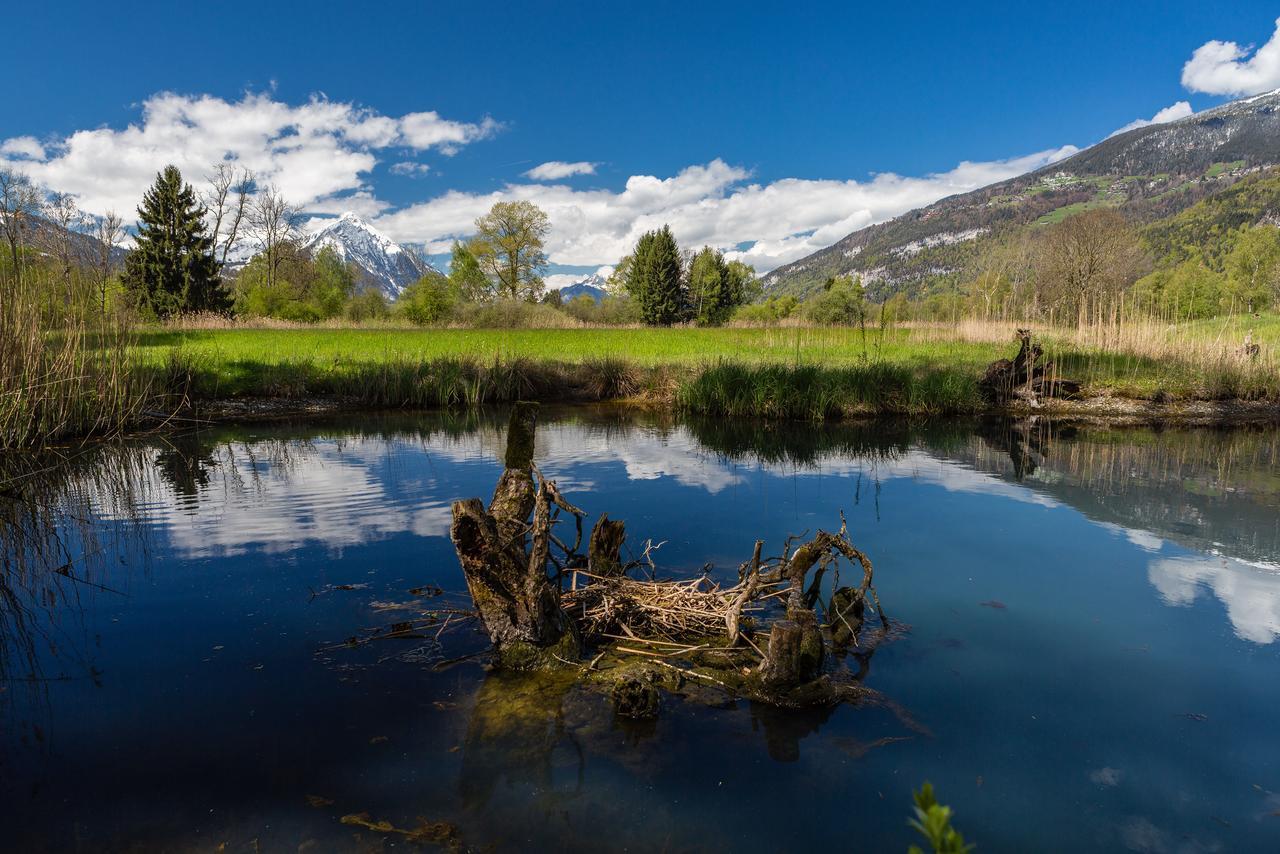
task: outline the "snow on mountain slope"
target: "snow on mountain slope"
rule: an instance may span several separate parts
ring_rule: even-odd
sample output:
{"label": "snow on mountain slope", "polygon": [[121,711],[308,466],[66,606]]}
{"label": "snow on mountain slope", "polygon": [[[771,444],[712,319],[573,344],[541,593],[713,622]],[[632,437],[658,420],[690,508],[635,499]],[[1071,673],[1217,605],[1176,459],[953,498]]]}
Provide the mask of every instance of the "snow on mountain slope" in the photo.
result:
{"label": "snow on mountain slope", "polygon": [[591,275],[571,285],[565,287],[560,290],[561,298],[566,303],[579,296],[585,295],[590,296],[597,303],[601,302],[606,295],[606,282],[600,275]]}
{"label": "snow on mountain slope", "polygon": [[303,245],[314,253],[326,246],[332,247],[343,260],[352,263],[360,270],[361,287],[377,286],[387,297],[395,299],[406,286],[416,281],[434,268],[413,252],[402,247],[351,212],[347,212],[305,239]]}

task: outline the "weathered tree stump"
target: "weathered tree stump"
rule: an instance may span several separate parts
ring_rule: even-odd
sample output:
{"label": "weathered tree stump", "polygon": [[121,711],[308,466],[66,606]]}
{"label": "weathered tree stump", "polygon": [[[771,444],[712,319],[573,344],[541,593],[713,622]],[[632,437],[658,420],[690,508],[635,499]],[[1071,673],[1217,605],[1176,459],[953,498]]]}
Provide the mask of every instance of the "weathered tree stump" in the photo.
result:
{"label": "weathered tree stump", "polygon": [[1078,395],[1081,387],[1077,381],[1057,378],[1053,362],[1040,363],[1044,348],[1032,341],[1031,330],[1019,329],[1017,333],[1020,344],[1019,352],[1013,360],[1001,359],[990,364],[979,381],[979,388],[988,401],[994,404],[1005,405],[1019,401],[1033,407],[1039,407],[1042,397],[1059,398],[1069,398]]}
{"label": "weathered tree stump", "polygon": [[815,614],[811,611],[803,610],[788,614],[788,619],[773,623],[760,673],[764,686],[771,690],[785,690],[812,681],[820,675],[823,661],[824,645]]}
{"label": "weathered tree stump", "polygon": [[593,575],[605,577],[617,576],[623,573],[620,551],[625,538],[625,524],[619,520],[610,520],[607,514],[603,514],[597,521],[591,533],[588,546],[588,571]]}
{"label": "weathered tree stump", "polygon": [[[453,501],[450,535],[458,555],[470,593],[494,647],[499,665],[515,669],[531,669],[561,658],[572,662],[579,653],[576,632],[560,606],[559,589],[546,574],[550,531],[548,520],[554,487],[534,486],[532,461],[537,403],[517,403],[511,414],[504,471],[487,511],[478,498]],[[529,513],[534,513],[532,547],[528,547]]]}

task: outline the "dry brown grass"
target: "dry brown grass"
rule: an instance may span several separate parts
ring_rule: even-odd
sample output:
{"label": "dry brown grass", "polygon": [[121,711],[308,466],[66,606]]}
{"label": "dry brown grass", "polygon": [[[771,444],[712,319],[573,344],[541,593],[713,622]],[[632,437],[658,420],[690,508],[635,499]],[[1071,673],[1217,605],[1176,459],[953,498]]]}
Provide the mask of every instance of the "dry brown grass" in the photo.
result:
{"label": "dry brown grass", "polygon": [[53,331],[43,327],[38,301],[33,293],[8,291],[0,317],[0,449],[40,446],[64,438],[111,433],[136,422],[143,414],[152,396],[152,381],[137,365],[129,350],[131,341],[127,326],[119,320],[98,321],[91,327],[85,318],[69,318]]}

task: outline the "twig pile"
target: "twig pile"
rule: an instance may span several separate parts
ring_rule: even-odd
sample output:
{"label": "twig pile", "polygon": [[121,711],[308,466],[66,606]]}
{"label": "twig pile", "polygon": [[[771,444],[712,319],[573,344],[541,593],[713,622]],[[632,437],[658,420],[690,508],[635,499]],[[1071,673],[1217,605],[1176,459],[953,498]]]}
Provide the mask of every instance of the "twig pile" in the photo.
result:
{"label": "twig pile", "polygon": [[[622,632],[632,637],[657,638],[673,641],[686,641],[725,633],[727,617],[749,581],[725,588],[705,577],[687,580],[639,580],[624,576],[599,576],[578,570],[572,572],[573,582],[571,589],[565,592],[562,600],[566,613],[576,621],[586,637],[601,637]],[[754,603],[742,609],[747,612],[763,610]]]}

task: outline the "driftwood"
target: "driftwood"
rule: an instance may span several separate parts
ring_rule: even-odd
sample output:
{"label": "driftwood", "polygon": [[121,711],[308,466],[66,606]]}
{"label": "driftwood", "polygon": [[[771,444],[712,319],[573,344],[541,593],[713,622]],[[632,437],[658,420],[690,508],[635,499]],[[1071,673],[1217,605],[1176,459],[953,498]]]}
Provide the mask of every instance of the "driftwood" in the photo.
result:
{"label": "driftwood", "polygon": [[1001,359],[990,364],[979,381],[979,387],[989,402],[1000,406],[1018,402],[1037,408],[1043,398],[1070,398],[1078,395],[1081,387],[1077,381],[1058,378],[1053,362],[1040,362],[1044,349],[1038,344],[1033,342],[1030,329],[1018,329],[1017,334],[1020,345],[1019,351],[1013,360]]}
{"label": "driftwood", "polygon": [[[824,674],[828,644],[838,653],[858,644],[869,600],[885,634],[889,625],[874,591],[872,562],[849,539],[845,523],[836,534],[821,530],[794,548],[789,538],[780,557],[763,558],[764,541],[756,541],[751,559],[740,566],[738,584],[724,588],[705,576],[681,580],[659,579],[652,556],[657,547],[649,540],[640,559],[623,562],[624,524],[603,514],[592,528],[585,555],[581,555],[583,511],[568,502],[532,462],[537,405],[520,403],[512,410],[504,471],[487,509],[477,498],[454,502],[451,535],[479,617],[494,646],[496,665],[506,669],[582,666],[584,678],[605,679],[619,715],[645,718],[658,712],[658,684],[691,682],[777,705],[814,705],[838,701],[843,695]],[[825,623],[817,616],[824,575],[843,561],[862,572],[858,586],[838,586],[824,609]],[[577,532],[571,547],[553,532],[565,513],[572,516]],[[589,663],[583,664],[583,646],[596,646]],[[643,569],[648,577],[631,578],[633,569]],[[608,656],[605,669],[596,664]]]}

